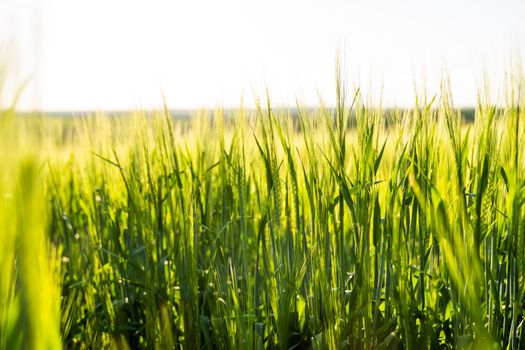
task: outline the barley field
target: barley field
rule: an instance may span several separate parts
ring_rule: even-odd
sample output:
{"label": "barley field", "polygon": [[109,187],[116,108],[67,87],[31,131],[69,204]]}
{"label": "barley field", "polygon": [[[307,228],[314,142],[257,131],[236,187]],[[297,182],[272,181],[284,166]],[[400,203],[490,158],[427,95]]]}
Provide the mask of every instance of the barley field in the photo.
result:
{"label": "barley field", "polygon": [[297,105],[297,116],[284,109],[273,109],[270,97],[260,99],[255,109],[201,111],[188,120],[174,120],[166,108],[150,112],[138,111],[124,115],[93,114],[73,118],[18,114],[15,108],[3,108],[0,117],[0,348],[20,349],[524,349],[525,260],[525,88],[522,72],[509,76],[503,101],[492,101],[485,88],[480,90],[474,121],[466,122],[454,104],[446,80],[434,98],[418,98],[411,109],[385,109],[367,104],[359,90],[351,90],[337,78],[337,104],[333,107],[307,108]]}

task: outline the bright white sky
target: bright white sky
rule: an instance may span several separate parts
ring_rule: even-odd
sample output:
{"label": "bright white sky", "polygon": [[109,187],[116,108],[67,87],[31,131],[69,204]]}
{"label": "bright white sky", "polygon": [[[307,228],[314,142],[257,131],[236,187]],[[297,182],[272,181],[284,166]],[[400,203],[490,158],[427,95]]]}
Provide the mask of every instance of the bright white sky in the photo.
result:
{"label": "bright white sky", "polygon": [[7,50],[12,61],[11,72],[18,82],[29,76],[33,77],[19,104],[21,109],[69,110],[148,108],[160,106],[163,91],[171,108],[189,108],[239,105],[242,96],[248,106],[253,100],[254,91],[262,96],[266,86],[277,105],[294,105],[296,98],[306,105],[317,105],[321,94],[326,103],[334,103],[334,64],[338,49],[343,52],[349,83],[360,86],[376,102],[383,96],[383,104],[396,106],[411,105],[414,98],[414,82],[422,89],[425,84],[430,94],[438,91],[438,83],[444,68],[450,73],[456,105],[473,105],[484,68],[496,83],[512,60],[523,59],[525,47],[525,1],[445,0],[381,0],[338,1],[272,0],[181,1],[53,0],[0,0],[0,43],[12,42],[16,49]]}

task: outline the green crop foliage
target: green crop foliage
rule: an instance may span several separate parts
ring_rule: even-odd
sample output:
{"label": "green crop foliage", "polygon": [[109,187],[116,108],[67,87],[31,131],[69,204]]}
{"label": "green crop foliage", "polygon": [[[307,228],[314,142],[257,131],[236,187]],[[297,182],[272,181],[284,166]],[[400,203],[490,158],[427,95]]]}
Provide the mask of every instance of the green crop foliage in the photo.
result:
{"label": "green crop foliage", "polygon": [[454,105],[446,80],[435,98],[417,98],[412,109],[384,109],[367,105],[359,89],[350,92],[338,69],[336,108],[307,109],[298,104],[296,112],[273,108],[269,97],[259,100],[255,109],[203,111],[188,120],[174,120],[166,108],[148,113],[137,111],[124,116],[92,115],[73,118],[17,115],[14,108],[3,109],[0,118],[0,349],[52,349],[173,349],[522,349],[525,296],[525,145],[525,86],[521,69],[508,80],[505,104],[494,104],[486,87],[480,91],[474,121],[465,122]]}

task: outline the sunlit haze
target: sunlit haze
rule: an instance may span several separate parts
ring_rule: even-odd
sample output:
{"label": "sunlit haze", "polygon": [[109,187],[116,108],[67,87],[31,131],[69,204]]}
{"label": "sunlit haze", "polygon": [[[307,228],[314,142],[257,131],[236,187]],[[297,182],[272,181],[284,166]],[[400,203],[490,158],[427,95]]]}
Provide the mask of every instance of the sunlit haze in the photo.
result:
{"label": "sunlit haze", "polygon": [[485,71],[497,83],[511,63],[523,57],[525,46],[525,1],[246,1],[141,1],[1,0],[0,5],[0,47],[7,48],[11,61],[12,87],[30,79],[19,105],[22,110],[40,109],[52,111],[149,108],[160,106],[163,93],[170,108],[189,108],[239,105],[242,97],[247,106],[267,88],[276,104],[294,106],[296,99],[305,105],[318,105],[320,95],[329,105],[333,100],[335,59],[339,51],[347,71],[348,84],[361,87],[369,99],[377,102],[381,96],[384,105],[395,106],[411,105],[416,84],[418,91],[436,92],[444,70],[450,74],[456,105],[469,106],[475,104],[476,92]]}

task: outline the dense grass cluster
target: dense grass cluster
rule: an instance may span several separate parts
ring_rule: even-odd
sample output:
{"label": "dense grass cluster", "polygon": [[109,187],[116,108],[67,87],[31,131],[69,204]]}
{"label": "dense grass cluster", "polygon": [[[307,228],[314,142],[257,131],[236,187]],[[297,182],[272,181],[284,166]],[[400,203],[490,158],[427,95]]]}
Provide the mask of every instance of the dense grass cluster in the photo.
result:
{"label": "dense grass cluster", "polygon": [[473,123],[463,123],[445,85],[436,99],[418,99],[413,109],[384,111],[366,106],[359,91],[347,95],[341,82],[337,84],[337,107],[315,110],[300,108],[298,118],[273,110],[269,100],[255,110],[205,112],[186,122],[173,121],[165,110],[149,115],[138,112],[126,117],[93,116],[72,119],[44,117],[19,118],[12,109],[1,112],[0,165],[0,347],[37,349],[140,348],[228,349],[299,348],[326,349],[525,348],[523,331],[525,292],[525,145],[525,102],[522,77],[509,81],[505,104],[499,107],[481,95]]}

